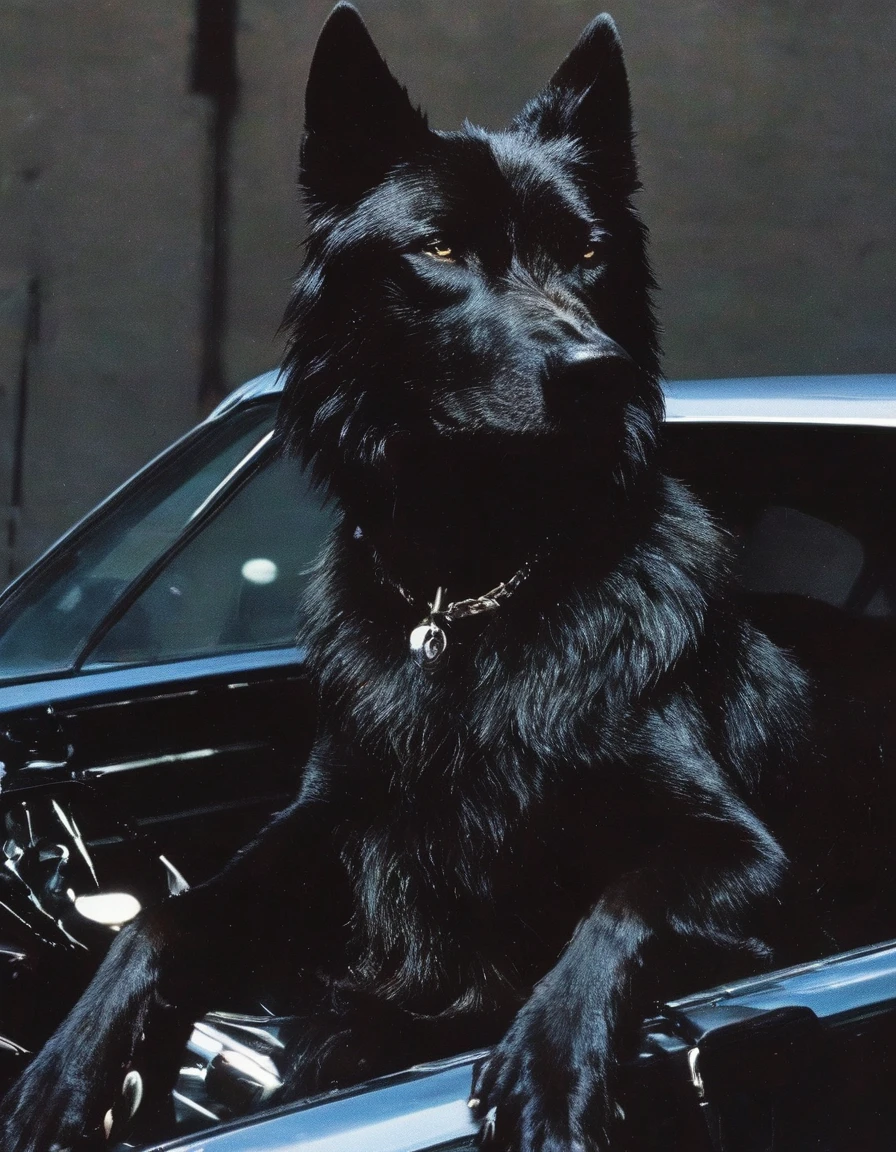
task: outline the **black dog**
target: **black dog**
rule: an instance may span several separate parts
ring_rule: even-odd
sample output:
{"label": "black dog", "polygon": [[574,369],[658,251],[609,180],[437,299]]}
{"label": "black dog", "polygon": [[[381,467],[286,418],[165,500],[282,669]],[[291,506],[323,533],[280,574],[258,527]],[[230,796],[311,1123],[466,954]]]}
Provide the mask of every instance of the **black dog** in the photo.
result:
{"label": "black dog", "polygon": [[[312,219],[307,258],[287,317],[294,333],[280,430],[343,512],[310,598],[309,663],[321,692],[320,734],[298,800],[215,880],[146,912],[118,938],[88,991],[11,1092],[3,1114],[3,1152],[44,1152],[98,1126],[160,1004],[173,1005],[181,1026],[247,983],[287,989],[311,1023],[294,1056],[285,1096],[486,1042],[497,1042],[472,1093],[498,1148],[529,1152],[606,1148],[613,1137],[615,1058],[646,1003],[726,970],[755,964],[792,855],[815,851],[788,829],[813,827],[798,782],[786,783],[809,717],[807,682],[795,664],[733,609],[723,538],[689,494],[654,465],[662,402],[644,230],[630,203],[637,186],[627,81],[617,34],[609,17],[597,17],[543,92],[502,132],[433,133],[386,68],[353,8],[337,6],[321,36],[308,84],[301,177]],[[775,835],[766,826],[770,796],[780,816]]]}

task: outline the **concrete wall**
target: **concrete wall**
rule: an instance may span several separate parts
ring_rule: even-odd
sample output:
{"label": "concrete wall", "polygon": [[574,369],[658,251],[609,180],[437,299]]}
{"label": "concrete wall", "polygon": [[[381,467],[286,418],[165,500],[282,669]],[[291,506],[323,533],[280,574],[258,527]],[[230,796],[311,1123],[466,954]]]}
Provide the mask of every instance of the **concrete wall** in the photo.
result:
{"label": "concrete wall", "polygon": [[[637,117],[644,184],[642,207],[652,230],[654,260],[661,284],[667,371],[671,376],[896,371],[896,6],[889,0],[861,0],[849,6],[824,0],[714,0],[666,0],[650,5],[614,0],[612,10],[626,46]],[[234,192],[232,312],[228,361],[235,376],[244,375],[269,354],[269,335],[297,257],[290,239],[300,221],[289,200],[304,79],[316,30],[331,5],[326,1],[246,0],[239,48],[245,92],[236,150],[238,184]],[[428,110],[435,127],[454,128],[466,117],[493,127],[505,122],[548,77],[597,8],[590,0],[375,0],[362,5],[365,17],[393,69]]]}
{"label": "concrete wall", "polygon": [[[201,338],[203,174],[207,165],[206,100],[186,94],[193,5],[183,0],[139,5],[132,0],[10,0],[0,13],[0,507],[8,498],[13,461],[23,458],[21,523],[13,564],[20,564],[197,415],[199,342]],[[640,134],[644,212],[653,232],[670,376],[896,371],[896,86],[893,82],[896,10],[891,0],[860,0],[849,6],[829,0],[662,0],[650,5],[614,0],[613,11],[626,43]],[[330,0],[242,0],[236,43],[241,92],[232,140],[227,242],[227,315],[221,342],[226,384],[232,385],[276,363],[280,349],[276,332],[291,277],[300,263],[301,214],[293,191],[302,91],[313,42]],[[386,57],[439,127],[456,127],[464,117],[500,126],[550,74],[596,8],[579,0],[358,0]],[[15,408],[24,348],[29,392],[24,455],[14,452]],[[28,286],[40,284],[40,338],[27,342]]]}
{"label": "concrete wall", "polygon": [[[20,0],[0,6],[0,418],[0,461],[11,457],[23,367],[26,381],[20,520],[11,565],[20,567],[132,471],[195,420],[201,238],[201,170],[206,102],[185,92],[193,5],[186,0],[144,5],[127,0]],[[32,319],[40,325],[29,342],[25,331],[29,285],[33,291]],[[8,462],[0,501],[10,503]]]}

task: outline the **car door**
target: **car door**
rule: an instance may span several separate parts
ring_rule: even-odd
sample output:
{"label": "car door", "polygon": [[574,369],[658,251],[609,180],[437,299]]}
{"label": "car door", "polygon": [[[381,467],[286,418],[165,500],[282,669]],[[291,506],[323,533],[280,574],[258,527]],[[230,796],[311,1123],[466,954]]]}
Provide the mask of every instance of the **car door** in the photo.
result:
{"label": "car door", "polygon": [[7,858],[18,869],[0,894],[13,936],[18,918],[39,923],[50,944],[91,943],[87,926],[69,913],[80,897],[100,892],[130,894],[139,906],[215,872],[297,789],[314,730],[314,704],[296,643],[301,593],[332,519],[305,481],[297,462],[280,457],[271,439],[275,402],[270,399],[236,409],[165,458],[45,560],[31,579],[4,601],[6,627],[0,634],[0,759],[3,765],[0,817],[4,820]]}
{"label": "car door", "polygon": [[[617,1071],[618,1125],[614,1146],[631,1152],[889,1152],[893,1144],[896,1098],[890,1087],[896,1066],[896,945],[889,943],[768,973],[663,1004],[642,1026],[638,1045]],[[479,1128],[467,1105],[476,1063],[488,1053],[469,1053],[260,1114],[244,1116],[253,1087],[277,1082],[276,1062],[288,1033],[268,1038],[272,1022],[214,1014],[197,1026],[192,1062],[183,1070],[175,1095],[182,1112],[180,1138],[164,1145],[166,1152],[237,1152],[249,1147],[260,1152],[470,1152],[479,1147]],[[143,1144],[137,1124],[112,1152]]]}
{"label": "car door", "polygon": [[[467,1105],[474,1060],[484,1052],[418,1066],[410,1070],[264,1114],[236,1119],[208,1129],[208,1112],[204,1124],[198,1115],[193,1129],[202,1135],[184,1136],[164,1145],[167,1152],[270,1152],[437,1152],[473,1152],[478,1146],[478,1127]],[[139,1134],[111,1147],[110,1152],[125,1152],[125,1148],[143,1147]]]}

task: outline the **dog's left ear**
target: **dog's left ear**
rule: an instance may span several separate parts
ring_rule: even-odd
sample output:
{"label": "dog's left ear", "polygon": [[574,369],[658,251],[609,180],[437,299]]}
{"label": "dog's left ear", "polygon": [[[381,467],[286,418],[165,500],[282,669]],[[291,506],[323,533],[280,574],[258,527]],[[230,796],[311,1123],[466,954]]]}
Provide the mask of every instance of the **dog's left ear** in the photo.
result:
{"label": "dog's left ear", "polygon": [[301,147],[300,180],[313,207],[353,204],[381,180],[395,163],[409,155],[430,136],[425,116],[411,104],[406,91],[392,75],[375,45],[358,11],[349,3],[341,2],[333,9],[322,30],[312,60],[305,96],[305,132]]}
{"label": "dog's left ear", "polygon": [[634,154],[631,103],[621,41],[613,19],[606,12],[596,17],[586,28],[576,44],[543,90],[527,104],[513,122],[511,128],[520,131],[532,131],[544,139],[575,138],[584,146],[601,179],[627,193],[637,188],[637,168]]}

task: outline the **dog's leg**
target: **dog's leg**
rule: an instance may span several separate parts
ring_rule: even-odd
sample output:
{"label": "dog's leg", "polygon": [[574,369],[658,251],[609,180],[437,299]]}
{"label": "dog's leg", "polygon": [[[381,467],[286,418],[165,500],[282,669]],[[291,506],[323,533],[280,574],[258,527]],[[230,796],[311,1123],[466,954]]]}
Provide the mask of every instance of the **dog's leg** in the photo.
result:
{"label": "dog's leg", "polygon": [[683,703],[652,717],[632,742],[633,758],[620,771],[637,772],[665,829],[660,847],[637,869],[621,876],[602,893],[589,916],[582,921],[554,969],[540,982],[477,1078],[470,1101],[496,1148],[518,1152],[569,1152],[609,1148],[614,1121],[613,1072],[621,1027],[635,1024],[645,1006],[639,1002],[636,981],[646,961],[654,974],[663,961],[662,944],[685,940],[732,948],[750,946],[743,938],[750,910],[775,892],[786,866],[782,850],[747,805],[736,796],[701,741],[697,720]]}
{"label": "dog's leg", "polygon": [[[0,1110],[0,1146],[4,1152],[43,1152],[75,1146],[82,1135],[96,1133],[120,1089],[122,1077],[152,1013],[160,1004],[173,1005],[187,1023],[214,1005],[215,998],[240,985],[248,970],[275,949],[286,952],[297,967],[323,962],[328,946],[339,947],[329,929],[345,921],[344,909],[337,909],[333,889],[332,818],[327,803],[298,803],[275,821],[215,879],[146,911],[118,935],[90,985],[67,1018],[8,1093]],[[287,892],[272,889],[272,877],[282,877]],[[328,866],[329,882],[322,883],[321,872]]]}

